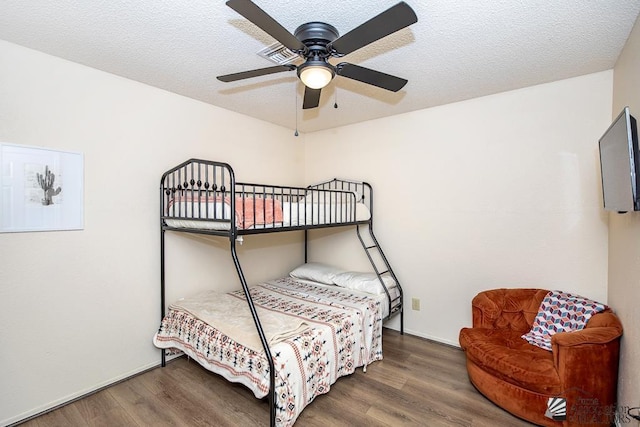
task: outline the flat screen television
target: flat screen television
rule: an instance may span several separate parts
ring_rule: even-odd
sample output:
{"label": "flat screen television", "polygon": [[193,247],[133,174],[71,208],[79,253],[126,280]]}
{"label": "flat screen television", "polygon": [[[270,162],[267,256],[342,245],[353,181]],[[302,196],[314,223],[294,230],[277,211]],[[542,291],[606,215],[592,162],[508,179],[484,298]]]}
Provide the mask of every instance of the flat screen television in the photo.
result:
{"label": "flat screen television", "polygon": [[599,145],[601,172],[604,206],[605,210],[615,211],[621,213],[640,210],[640,203],[638,197],[639,185],[638,178],[640,177],[639,170],[640,155],[638,149],[638,137],[636,119],[630,114],[629,107],[625,107],[599,140]]}

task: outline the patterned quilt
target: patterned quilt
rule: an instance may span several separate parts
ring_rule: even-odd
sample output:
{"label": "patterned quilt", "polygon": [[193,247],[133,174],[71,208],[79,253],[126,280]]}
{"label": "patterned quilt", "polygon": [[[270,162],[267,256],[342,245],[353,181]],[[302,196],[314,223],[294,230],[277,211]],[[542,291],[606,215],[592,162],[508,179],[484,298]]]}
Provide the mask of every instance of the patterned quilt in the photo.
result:
{"label": "patterned quilt", "polygon": [[[328,392],[331,385],[340,377],[353,373],[357,367],[382,359],[382,304],[386,304],[384,296],[364,294],[337,287],[298,282],[290,278],[284,278],[252,287],[250,293],[257,308],[282,313],[304,320],[310,327],[298,335],[277,343],[270,348],[276,371],[276,423],[280,426],[292,426],[302,410],[317,396]],[[160,348],[177,348],[198,361],[201,365],[231,381],[244,384],[259,398],[266,396],[269,389],[269,367],[263,351],[257,352],[248,348],[186,311],[170,308],[154,338],[154,344]],[[229,294],[244,301],[243,291],[236,291]]]}
{"label": "patterned quilt", "polygon": [[581,296],[559,291],[550,291],[542,301],[530,331],[520,337],[532,344],[548,351],[552,351],[551,337],[558,332],[566,332],[582,330],[593,315],[606,309],[605,305]]}

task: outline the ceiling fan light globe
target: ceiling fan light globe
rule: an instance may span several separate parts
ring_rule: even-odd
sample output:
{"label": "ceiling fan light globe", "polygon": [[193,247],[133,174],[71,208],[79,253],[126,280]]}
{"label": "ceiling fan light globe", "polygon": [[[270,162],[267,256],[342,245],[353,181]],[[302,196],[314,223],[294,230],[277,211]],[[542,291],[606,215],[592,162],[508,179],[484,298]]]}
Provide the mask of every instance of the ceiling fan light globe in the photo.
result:
{"label": "ceiling fan light globe", "polygon": [[329,84],[333,78],[334,72],[331,68],[323,64],[321,65],[309,65],[301,69],[299,73],[299,77],[303,84],[312,89],[319,89],[323,88]]}

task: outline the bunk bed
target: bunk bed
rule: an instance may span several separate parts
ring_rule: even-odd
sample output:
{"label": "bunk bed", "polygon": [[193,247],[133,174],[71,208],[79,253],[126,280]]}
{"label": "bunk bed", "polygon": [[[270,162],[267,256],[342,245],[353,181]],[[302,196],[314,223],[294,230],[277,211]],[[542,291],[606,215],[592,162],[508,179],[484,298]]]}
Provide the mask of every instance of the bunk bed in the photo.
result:
{"label": "bunk bed", "polygon": [[[305,187],[294,187],[237,182],[232,167],[227,163],[191,158],[162,174],[160,187],[161,259],[161,325],[153,340],[162,352],[162,366],[166,365],[167,349],[176,349],[197,360],[201,365],[231,381],[244,384],[259,398],[267,397],[270,410],[270,425],[291,425],[303,409],[316,396],[326,392],[337,378],[382,358],[382,321],[400,314],[400,329],[403,334],[403,300],[402,289],[373,232],[373,192],[369,183],[337,179]],[[221,236],[229,239],[231,253],[241,286],[240,290],[224,294],[208,291],[167,305],[165,299],[165,267],[170,260],[165,257],[165,233],[169,231]],[[246,235],[304,230],[304,263],[287,277],[248,287],[235,245]],[[309,229],[353,226],[375,273],[353,273],[315,263],[307,263]]]}

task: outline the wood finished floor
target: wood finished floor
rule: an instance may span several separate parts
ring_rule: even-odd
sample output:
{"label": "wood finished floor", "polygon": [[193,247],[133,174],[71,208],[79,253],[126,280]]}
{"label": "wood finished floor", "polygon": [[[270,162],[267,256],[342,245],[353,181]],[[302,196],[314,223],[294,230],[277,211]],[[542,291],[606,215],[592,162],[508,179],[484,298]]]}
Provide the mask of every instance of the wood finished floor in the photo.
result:
{"label": "wood finished floor", "polygon": [[[302,413],[296,422],[295,426],[399,426],[403,425],[430,426],[528,426],[532,425],[505,412],[483,397],[469,382],[464,365],[464,353],[456,348],[385,329],[383,341],[384,360],[376,362],[369,366],[365,374],[360,368],[351,376],[340,378],[332,387],[328,394],[317,397]],[[195,361],[179,358],[165,367],[152,370],[24,423],[21,427],[80,426],[256,426],[268,425],[268,406],[266,401],[256,399],[248,389],[231,383],[201,367]]]}

